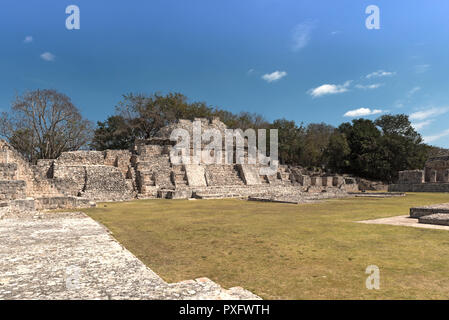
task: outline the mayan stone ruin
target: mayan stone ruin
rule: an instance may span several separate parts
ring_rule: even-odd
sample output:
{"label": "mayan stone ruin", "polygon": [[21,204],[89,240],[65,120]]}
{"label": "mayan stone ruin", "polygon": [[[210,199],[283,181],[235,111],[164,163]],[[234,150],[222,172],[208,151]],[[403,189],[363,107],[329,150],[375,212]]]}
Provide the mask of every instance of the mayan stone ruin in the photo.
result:
{"label": "mayan stone ruin", "polygon": [[449,155],[440,155],[428,159],[423,170],[417,170],[399,171],[399,178],[397,184],[393,184],[389,186],[389,191],[396,192],[449,192]]}
{"label": "mayan stone ruin", "polygon": [[[0,206],[2,211],[13,210],[32,210],[86,207],[95,206],[95,201],[118,201],[147,198],[167,198],[172,199],[249,198],[253,200],[278,201],[295,203],[328,198],[345,196],[348,192],[359,191],[355,178],[318,174],[308,175],[303,168],[279,165],[276,172],[271,175],[260,174],[260,164],[228,164],[222,163],[207,164],[200,162],[196,164],[175,164],[170,157],[170,152],[177,141],[170,140],[170,133],[175,129],[180,127],[192,133],[193,122],[188,120],[179,120],[178,122],[163,128],[153,139],[146,141],[137,141],[132,150],[85,151],[64,152],[56,159],[41,159],[35,165],[28,162],[5,141],[0,141]],[[223,133],[227,126],[217,119],[196,119],[195,121],[201,121],[202,129],[215,129]]]}

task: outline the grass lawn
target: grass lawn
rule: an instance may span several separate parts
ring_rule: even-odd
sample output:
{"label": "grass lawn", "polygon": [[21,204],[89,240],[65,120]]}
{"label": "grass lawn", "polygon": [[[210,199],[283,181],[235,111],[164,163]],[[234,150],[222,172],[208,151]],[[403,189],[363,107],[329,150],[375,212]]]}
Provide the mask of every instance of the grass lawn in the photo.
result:
{"label": "grass lawn", "polygon": [[[398,226],[358,224],[356,221],[408,214],[410,206],[449,202],[449,194],[415,193],[402,197],[385,199],[357,198],[330,200],[321,203],[300,205],[254,202],[233,199],[192,201],[184,200],[145,200],[117,203],[102,203],[96,208],[83,211],[110,229],[116,239],[168,282],[174,282],[206,276],[225,287],[241,286],[266,299],[449,299],[449,231],[424,229]],[[366,267],[373,264],[380,268],[380,290],[369,290],[365,288]]]}

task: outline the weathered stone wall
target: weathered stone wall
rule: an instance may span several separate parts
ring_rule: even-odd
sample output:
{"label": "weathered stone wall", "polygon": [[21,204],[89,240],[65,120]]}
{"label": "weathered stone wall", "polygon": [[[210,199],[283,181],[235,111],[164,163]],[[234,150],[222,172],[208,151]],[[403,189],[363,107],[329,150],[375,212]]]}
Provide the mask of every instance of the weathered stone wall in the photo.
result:
{"label": "weathered stone wall", "polygon": [[115,201],[131,199],[135,196],[127,183],[124,175],[118,168],[110,166],[86,166],[85,168],[86,178],[84,187],[80,195],[84,198],[101,201]]}
{"label": "weathered stone wall", "polygon": [[388,191],[391,192],[449,192],[449,183],[423,183],[421,184],[390,184],[388,187]]}
{"label": "weathered stone wall", "polygon": [[409,170],[405,171],[400,171],[399,174],[399,178],[398,183],[401,184],[418,184],[423,183],[425,182],[424,175],[424,171],[422,170]]}
{"label": "weathered stone wall", "polygon": [[15,163],[0,163],[0,180],[16,180],[17,176],[17,164]]}
{"label": "weathered stone wall", "polygon": [[85,165],[83,166],[92,165],[105,165],[105,155],[103,151],[75,151],[71,152],[66,152],[62,153],[60,157],[56,161],[67,166],[74,165]]}
{"label": "weathered stone wall", "polygon": [[26,198],[26,182],[22,180],[18,180],[14,181],[0,181],[0,200],[9,200],[22,199]]}

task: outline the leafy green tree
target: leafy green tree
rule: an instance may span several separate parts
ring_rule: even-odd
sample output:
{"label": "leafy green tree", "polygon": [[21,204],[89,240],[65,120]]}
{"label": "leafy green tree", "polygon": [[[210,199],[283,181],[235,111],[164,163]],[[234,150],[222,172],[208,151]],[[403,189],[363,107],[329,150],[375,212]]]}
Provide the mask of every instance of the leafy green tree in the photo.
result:
{"label": "leafy green tree", "polygon": [[305,131],[304,138],[304,145],[300,157],[300,162],[302,166],[309,167],[323,167],[325,163],[325,155],[324,153],[329,143],[329,140],[335,129],[333,126],[322,123],[313,123],[308,125]]}
{"label": "leafy green tree", "polygon": [[345,135],[336,130],[330,137],[328,145],[324,152],[324,157],[325,157],[328,168],[335,172],[342,173],[346,172],[350,167],[350,162],[349,157],[351,153],[351,150]]}
{"label": "leafy green tree", "polygon": [[271,126],[272,129],[278,129],[279,148],[278,152],[281,163],[295,164],[299,164],[299,156],[303,148],[304,136],[304,129],[302,126],[298,127],[294,121],[289,121],[285,119],[278,119],[273,122]]}
{"label": "leafy green tree", "polygon": [[385,170],[383,179],[387,181],[393,181],[397,179],[398,171],[413,169],[422,168],[428,156],[429,148],[424,144],[420,134],[415,131],[411,124],[407,115],[401,114],[397,115],[385,115],[377,119],[375,123],[382,131],[382,136],[380,140],[380,144],[383,151],[384,161],[388,166]]}
{"label": "leafy green tree", "polygon": [[344,123],[337,128],[346,138],[351,151],[349,157],[349,172],[362,177],[373,178],[377,176],[378,168],[379,163],[378,163],[380,151],[379,148],[379,139],[381,135],[380,131],[371,120],[365,119],[357,119],[352,121],[352,124]]}
{"label": "leafy green tree", "polygon": [[134,143],[134,139],[133,134],[131,128],[127,126],[125,119],[121,116],[110,116],[106,121],[97,123],[97,127],[95,130],[91,145],[92,148],[100,151],[110,149],[130,149]]}

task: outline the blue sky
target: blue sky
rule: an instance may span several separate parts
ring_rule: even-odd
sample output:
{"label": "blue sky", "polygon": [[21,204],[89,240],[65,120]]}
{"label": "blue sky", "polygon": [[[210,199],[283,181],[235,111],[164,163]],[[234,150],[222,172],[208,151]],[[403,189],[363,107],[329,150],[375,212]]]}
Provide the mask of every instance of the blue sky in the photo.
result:
{"label": "blue sky", "polygon": [[[0,59],[0,108],[7,111],[16,93],[39,88],[52,88],[67,94],[86,117],[94,121],[103,120],[114,113],[114,109],[124,93],[182,92],[192,100],[201,101],[236,112],[245,111],[260,113],[270,120],[286,117],[299,123],[324,122],[336,125],[360,116],[373,119],[384,113],[407,113],[428,143],[449,148],[449,1],[433,0],[431,5],[421,0],[393,1],[358,1],[350,0],[328,1],[210,0],[112,1],[94,0],[48,1],[2,0],[0,15],[1,44]],[[67,30],[65,8],[72,3],[80,8],[81,30]],[[377,5],[380,10],[380,30],[370,30],[365,27],[367,5]]]}

